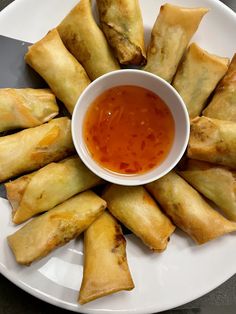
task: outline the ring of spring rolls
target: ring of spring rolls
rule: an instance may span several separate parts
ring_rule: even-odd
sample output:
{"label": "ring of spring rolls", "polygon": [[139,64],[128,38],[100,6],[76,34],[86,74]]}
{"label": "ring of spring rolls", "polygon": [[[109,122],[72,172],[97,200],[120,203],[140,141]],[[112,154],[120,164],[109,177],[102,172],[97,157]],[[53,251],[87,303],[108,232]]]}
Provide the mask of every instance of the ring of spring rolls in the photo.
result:
{"label": "ring of spring rolls", "polygon": [[66,116],[61,118],[54,119],[49,122],[36,127],[23,130],[14,134],[0,137],[0,183],[12,177],[35,170],[53,161],[57,161],[66,157],[74,152],[74,148],[71,135],[71,121]]}
{"label": "ring of spring rolls", "polygon": [[42,124],[50,120],[58,114],[59,110],[56,100],[55,95],[48,89],[40,89],[24,88],[20,89],[6,88],[2,88],[0,91],[0,132],[12,129],[23,128],[28,128],[37,126]]}
{"label": "ring of spring rolls", "polygon": [[189,47],[187,52],[176,74],[172,84],[175,89],[176,89],[183,99],[187,107],[190,118],[193,118],[199,115],[204,107],[207,100],[210,95],[215,88],[217,84],[227,71],[228,67],[229,59],[216,56],[211,54],[199,47],[196,43],[192,43]]}
{"label": "ring of spring rolls", "polygon": [[144,42],[144,31],[141,11],[138,0],[96,0],[102,29],[110,45],[113,49],[116,56],[121,64],[125,64],[142,65],[146,63],[146,56]]}
{"label": "ring of spring rolls", "polygon": [[91,172],[82,162],[79,157],[76,156],[70,157],[57,163],[51,163],[33,173],[29,174],[7,183],[5,185],[7,193],[7,197],[12,207],[12,219],[14,223],[19,224],[37,214],[48,210],[68,199],[74,195],[91,188],[103,182],[103,180]]}
{"label": "ring of spring rolls", "polygon": [[23,227],[7,238],[10,247],[15,256],[17,263],[25,265],[29,265],[34,261],[44,257],[57,247],[65,244],[79,235],[94,221],[99,217],[106,207],[106,202],[91,191],[87,191],[77,195],[27,223]]}
{"label": "ring of spring rolls", "polygon": [[153,73],[161,77],[170,83],[174,76],[180,61],[193,35],[196,31],[204,15],[208,12],[208,8],[187,8],[171,5],[173,4],[165,4],[160,7],[160,12],[156,20],[152,30],[150,43],[147,52],[147,63],[143,70]]}
{"label": "ring of spring rolls", "polygon": [[236,221],[236,171],[234,171],[224,167],[197,160],[188,159],[184,166],[178,173],[190,184],[197,190],[206,197],[215,203],[219,208],[223,210],[228,219]]}
{"label": "ring of spring rolls", "polygon": [[39,75],[43,77],[57,97],[59,99],[63,102],[69,112],[72,114],[73,110],[78,98],[84,89],[89,85],[90,81],[84,69],[71,53],[66,49],[56,29],[53,29],[43,38],[28,48],[28,51],[25,56],[26,63],[32,67]]}
{"label": "ring of spring rolls", "polygon": [[93,80],[106,73],[120,69],[117,61],[113,55],[111,50],[102,31],[97,25],[92,15],[91,0],[81,0],[71,11],[58,26],[57,29],[63,42],[67,48],[82,65],[86,71],[91,80]]}
{"label": "ring of spring rolls", "polygon": [[190,137],[189,142],[187,153],[189,158],[201,160],[206,161],[217,164],[223,165],[231,168],[236,169],[236,123],[234,122],[208,118],[203,116],[197,117],[191,121]]}
{"label": "ring of spring rolls", "polygon": [[172,171],[160,179],[146,185],[147,190],[152,194],[165,212],[179,228],[185,232],[198,244],[202,244],[230,232],[236,231],[236,223],[228,220],[221,215],[208,204],[197,191],[193,188],[183,179],[173,171]]}
{"label": "ring of spring rolls", "polygon": [[121,227],[115,219],[107,212],[105,212],[92,223],[84,233],[84,260],[83,277],[78,300],[80,304],[84,304],[98,298],[123,290],[130,290],[134,288],[134,284],[129,269],[126,254],[126,241],[123,235]]}
{"label": "ring of spring rolls", "polygon": [[223,120],[227,120],[236,122],[236,54],[235,54],[229,66],[228,70],[226,74],[217,87],[215,91],[212,99],[208,106],[203,110],[203,115],[208,117]]}
{"label": "ring of spring rolls", "polygon": [[106,200],[108,209],[112,214],[115,217],[121,222],[137,236],[151,249],[154,251],[161,252],[166,249],[170,235],[175,231],[175,227],[166,215],[162,213],[158,206],[146,190],[141,186],[135,186],[131,187],[116,185],[110,185],[105,191],[101,197]]}

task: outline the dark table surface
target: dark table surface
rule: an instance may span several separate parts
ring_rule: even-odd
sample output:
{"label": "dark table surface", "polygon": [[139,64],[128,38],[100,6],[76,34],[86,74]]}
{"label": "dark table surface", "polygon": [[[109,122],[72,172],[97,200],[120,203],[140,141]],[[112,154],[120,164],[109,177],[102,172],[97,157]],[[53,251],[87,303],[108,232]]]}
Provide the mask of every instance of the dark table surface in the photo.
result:
{"label": "dark table surface", "polygon": [[[206,314],[236,314],[236,274],[226,282],[213,291],[202,297],[180,307],[176,309],[170,310],[162,313],[169,314],[193,314],[197,313]],[[15,313],[20,314],[55,314],[53,313],[62,314],[68,313],[68,311],[58,308],[39,300],[23,291],[6,279],[0,274],[0,314],[11,314]],[[236,11],[236,0],[224,0],[223,2],[235,11]],[[0,0],[0,11],[12,1],[13,0]]]}

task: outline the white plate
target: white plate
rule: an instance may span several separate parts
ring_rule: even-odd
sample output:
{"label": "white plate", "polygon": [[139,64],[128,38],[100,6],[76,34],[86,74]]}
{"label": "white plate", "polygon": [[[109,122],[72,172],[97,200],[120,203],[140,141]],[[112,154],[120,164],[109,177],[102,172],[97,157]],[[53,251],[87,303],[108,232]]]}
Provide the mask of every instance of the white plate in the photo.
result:
{"label": "white plate", "polygon": [[[102,313],[106,312],[127,313],[150,313],[169,309],[180,305],[199,297],[215,288],[236,273],[236,241],[235,234],[228,235],[199,247],[180,231],[175,232],[166,251],[161,254],[154,254],[147,249],[132,235],[127,237],[128,242],[127,249],[129,264],[136,287],[132,292],[120,292],[92,302],[83,306],[79,306],[76,301],[82,277],[82,265],[83,253],[81,240],[76,240],[53,252],[47,257],[29,267],[24,267],[17,265],[9,248],[6,241],[6,236],[16,230],[10,219],[11,210],[8,202],[0,197],[0,246],[1,250],[0,259],[0,271],[7,278],[26,291],[43,300],[66,309],[88,313]],[[77,2],[77,0],[17,0],[0,13],[0,34],[25,41],[33,42],[41,38],[51,28],[57,25],[68,12]],[[217,0],[169,0],[170,3],[192,7],[197,6],[205,6],[211,9],[204,18],[197,33],[193,39],[201,46],[210,52],[231,58],[236,49],[235,44],[236,14]],[[140,0],[141,4],[147,40],[160,7],[166,1],[150,0]]]}

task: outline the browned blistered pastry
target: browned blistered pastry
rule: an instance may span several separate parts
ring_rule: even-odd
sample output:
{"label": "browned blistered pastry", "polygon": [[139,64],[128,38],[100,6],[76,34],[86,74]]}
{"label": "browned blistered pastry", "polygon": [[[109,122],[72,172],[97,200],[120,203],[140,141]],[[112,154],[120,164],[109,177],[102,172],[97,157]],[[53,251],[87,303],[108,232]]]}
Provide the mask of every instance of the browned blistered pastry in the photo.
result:
{"label": "browned blistered pastry", "polygon": [[225,218],[210,206],[196,190],[192,187],[182,178],[173,171],[172,171],[160,179],[146,185],[146,187],[152,194],[165,212],[179,228],[186,232],[197,244],[202,244],[230,232],[236,231],[236,223],[230,221]]}
{"label": "browned blistered pastry", "polygon": [[15,256],[17,262],[21,264],[28,265],[32,263],[32,262],[45,256],[57,247],[63,245],[76,237],[81,233],[104,211],[106,204],[101,198],[91,191],[87,191],[77,195],[61,204],[57,206],[53,209],[34,219],[29,222],[13,234],[8,237],[8,242]]}
{"label": "browned blistered pastry", "polygon": [[91,0],[81,0],[62,21],[57,28],[63,42],[68,49],[83,66],[92,81],[102,75],[112,71],[120,69],[119,65],[111,50],[103,33],[96,23],[92,15]]}
{"label": "browned blistered pastry", "polygon": [[175,75],[178,65],[193,35],[196,31],[204,15],[208,12],[208,8],[187,8],[173,5],[168,3],[161,6],[159,14],[152,29],[151,38],[147,53],[147,64],[144,68],[144,70],[157,75],[164,79],[170,83]]}
{"label": "browned blistered pastry", "polygon": [[160,252],[166,249],[169,238],[174,231],[175,227],[166,215],[161,211],[156,203],[145,189],[141,186],[135,186],[131,187],[116,185],[110,185],[102,196],[106,200],[109,211],[120,221],[136,235],[150,248],[155,251]]}
{"label": "browned blistered pastry", "polygon": [[71,134],[71,121],[66,117],[61,117],[63,118],[54,119],[47,123],[33,128],[26,129],[17,133],[1,137],[0,138],[0,182],[4,181],[10,178],[39,168],[53,161],[57,161],[71,154],[74,150]]}
{"label": "browned blistered pastry", "polygon": [[2,88],[0,91],[0,132],[12,129],[34,127],[42,124],[50,120],[58,114],[59,109],[56,100],[55,95],[48,89],[42,89],[24,88],[20,89],[8,88]]}
{"label": "browned blistered pastry", "polygon": [[138,0],[97,0],[97,4],[100,18],[101,26],[111,47],[112,47],[116,56],[121,64],[128,64],[141,65],[146,62],[146,58],[144,42],[144,30],[141,12]]}
{"label": "browned blistered pastry", "polygon": [[231,168],[236,169],[236,123],[229,121],[208,118],[203,116],[201,117],[197,117],[191,121],[191,127],[190,136],[187,154],[191,158],[205,161],[230,167]]}
{"label": "browned blistered pastry", "polygon": [[84,237],[84,261],[83,278],[79,295],[79,303],[83,304],[98,298],[123,290],[130,290],[134,288],[134,284],[129,269],[126,254],[126,241],[124,237],[120,226],[116,220],[108,212],[104,212],[95,222],[93,222],[85,232]]}
{"label": "browned blistered pastry", "polygon": [[215,203],[225,214],[230,220],[236,221],[236,172],[228,168],[210,163],[192,159],[188,159],[184,168],[177,172],[189,183],[197,190],[206,197]]}
{"label": "browned blistered pastry", "polygon": [[229,66],[228,70],[226,74],[217,87],[215,91],[212,99],[210,103],[203,112],[203,115],[212,118],[232,121],[236,122],[236,54],[235,54]]}
{"label": "browned blistered pastry", "polygon": [[103,180],[91,172],[82,162],[78,156],[73,156],[56,163],[54,162],[49,164],[35,172],[21,177],[5,184],[8,199],[12,207],[12,219],[14,223],[21,223],[26,220],[37,214],[48,210],[68,199],[78,193],[88,189],[103,182]]}
{"label": "browned blistered pastry", "polygon": [[90,81],[83,67],[65,47],[56,29],[53,29],[42,39],[31,46],[25,56],[25,60],[39,75],[43,77],[57,97],[62,101],[70,113],[72,113],[77,100],[84,89],[89,85]]}
{"label": "browned blistered pastry", "polygon": [[203,49],[199,47],[196,43],[192,43],[189,48],[177,72],[172,85],[176,89],[183,99],[187,107],[190,118],[193,118],[201,114],[202,110],[206,104],[208,98],[215,88],[217,84],[224,75],[228,69],[229,59],[220,57],[209,53]]}

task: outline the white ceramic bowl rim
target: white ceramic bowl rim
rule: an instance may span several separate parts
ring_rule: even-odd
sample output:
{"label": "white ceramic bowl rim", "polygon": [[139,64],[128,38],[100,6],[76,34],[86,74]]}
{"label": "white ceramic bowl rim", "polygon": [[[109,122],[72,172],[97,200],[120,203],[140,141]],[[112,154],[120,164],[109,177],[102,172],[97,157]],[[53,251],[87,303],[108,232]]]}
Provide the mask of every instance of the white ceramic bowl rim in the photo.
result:
{"label": "white ceramic bowl rim", "polygon": [[[83,91],[78,100],[74,109],[72,117],[72,136],[75,147],[78,154],[86,166],[93,172],[105,180],[114,183],[122,185],[139,185],[151,182],[163,176],[173,169],[182,157],[184,153],[188,143],[190,129],[189,116],[185,105],[181,97],[171,85],[161,78],[153,74],[141,70],[129,69],[125,69],[108,73],[96,79]],[[88,108],[97,97],[106,90],[116,86],[120,86],[123,85],[134,85],[143,87],[150,90],[155,93],[165,101],[173,116],[175,123],[175,135],[172,147],[166,159],[158,166],[145,173],[129,175],[116,173],[104,168],[94,161],[89,152],[83,139],[83,120]]]}

